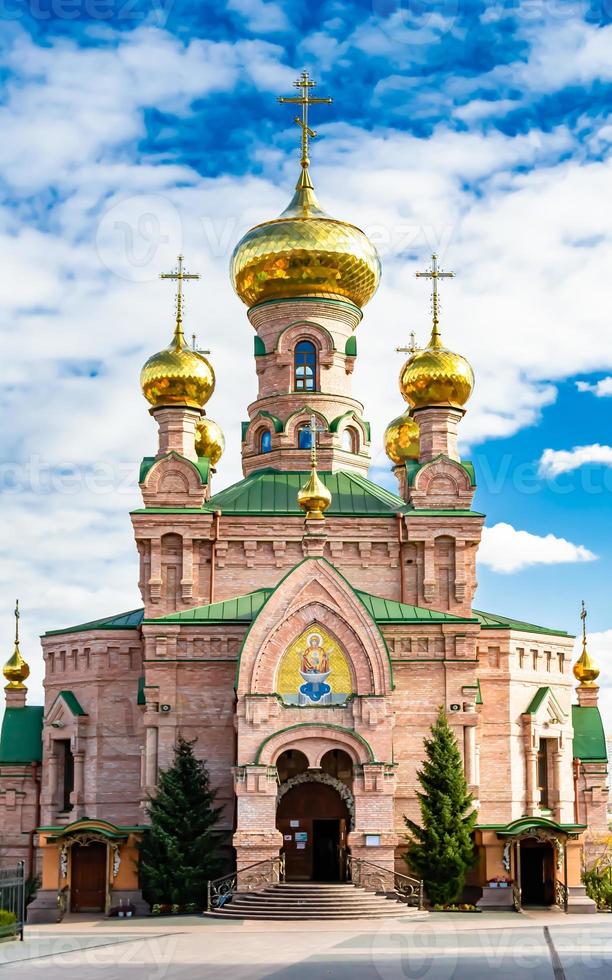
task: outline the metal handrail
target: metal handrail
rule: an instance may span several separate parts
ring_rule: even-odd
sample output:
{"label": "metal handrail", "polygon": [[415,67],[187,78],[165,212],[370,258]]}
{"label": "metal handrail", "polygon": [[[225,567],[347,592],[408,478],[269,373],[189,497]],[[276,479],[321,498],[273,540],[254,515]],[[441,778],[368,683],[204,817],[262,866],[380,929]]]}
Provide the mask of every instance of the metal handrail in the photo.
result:
{"label": "metal handrail", "polygon": [[[422,910],[424,906],[424,888],[423,881],[408,876],[365,859],[353,857],[350,853],[347,857],[347,869],[350,881],[356,885],[360,885],[370,890],[387,891],[384,885],[383,876],[392,876],[393,882],[393,892],[408,905],[416,904],[418,908]],[[369,875],[367,869],[372,869]]]}
{"label": "metal handrail", "polygon": [[[225,905],[239,891],[251,891],[268,884],[285,882],[285,855],[281,854],[277,857],[263,860],[239,869],[231,873],[209,881],[207,885],[207,911],[210,912]],[[264,872],[263,868],[267,868],[267,873]]]}

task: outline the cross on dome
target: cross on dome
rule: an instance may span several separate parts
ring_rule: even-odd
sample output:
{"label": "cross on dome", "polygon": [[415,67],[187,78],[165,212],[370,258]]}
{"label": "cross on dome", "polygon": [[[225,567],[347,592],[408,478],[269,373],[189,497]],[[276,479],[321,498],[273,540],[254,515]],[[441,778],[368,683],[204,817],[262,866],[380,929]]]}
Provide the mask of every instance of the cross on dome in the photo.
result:
{"label": "cross on dome", "polygon": [[293,83],[295,87],[301,90],[300,95],[292,97],[278,97],[277,101],[282,104],[293,104],[301,106],[301,116],[296,116],[293,121],[301,128],[301,165],[304,170],[308,170],[309,162],[309,140],[317,137],[316,131],[310,128],[308,122],[308,111],[311,105],[332,103],[332,98],[326,97],[314,97],[310,93],[317,83],[311,79],[308,70],[303,70],[299,78]]}
{"label": "cross on dome", "polygon": [[197,280],[201,279],[201,274],[186,272],[183,267],[184,256],[180,253],[177,258],[178,266],[177,270],[167,273],[161,273],[159,277],[163,280],[171,280],[177,282],[176,308],[176,321],[175,340],[176,346],[185,346],[185,339],[183,331],[183,282],[193,280]]}
{"label": "cross on dome", "polygon": [[439,329],[439,307],[438,280],[455,277],[455,272],[444,272],[438,268],[437,256],[434,252],[432,256],[432,264],[430,269],[424,271],[420,271],[415,274],[417,278],[428,278],[432,280],[432,311],[433,317],[432,346],[439,346],[441,340]]}

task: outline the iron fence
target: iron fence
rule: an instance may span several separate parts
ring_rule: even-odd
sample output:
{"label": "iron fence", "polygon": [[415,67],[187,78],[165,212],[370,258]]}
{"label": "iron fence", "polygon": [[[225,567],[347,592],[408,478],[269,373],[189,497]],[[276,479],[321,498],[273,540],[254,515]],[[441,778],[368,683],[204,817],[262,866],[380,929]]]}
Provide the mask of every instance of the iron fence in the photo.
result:
{"label": "iron fence", "polygon": [[0,926],[0,937],[2,933],[3,929],[7,935],[12,933],[13,928],[22,942],[24,937],[25,913],[25,862],[19,862],[16,868],[0,869],[0,909],[13,914],[15,918],[15,925],[8,924]]}

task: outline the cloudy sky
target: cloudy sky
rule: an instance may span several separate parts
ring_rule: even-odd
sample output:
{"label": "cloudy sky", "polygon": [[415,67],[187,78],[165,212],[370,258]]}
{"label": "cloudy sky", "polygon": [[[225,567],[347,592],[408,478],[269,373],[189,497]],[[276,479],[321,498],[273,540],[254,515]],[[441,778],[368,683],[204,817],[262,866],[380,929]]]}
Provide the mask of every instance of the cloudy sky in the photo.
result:
{"label": "cloudy sky", "polygon": [[[575,631],[583,596],[606,685],[612,682],[610,493],[612,489],[612,386],[610,212],[612,9],[606,2],[475,0],[311,0],[310,4],[265,0],[16,0],[2,4],[0,142],[1,477],[2,508],[0,620],[6,657],[11,653],[13,597],[22,599],[23,650],[32,665],[32,701],[40,697],[40,631],[138,607],[137,566],[128,512],[137,502],[138,460],[155,449],[155,428],[138,387],[142,361],[168,341],[172,324],[172,292],[156,276],[171,267],[179,250],[205,278],[188,290],[187,327],[211,351],[219,383],[208,413],[221,423],[229,444],[216,479],[217,490],[240,478],[239,429],[255,390],[252,330],[226,273],[232,246],[252,223],[280,213],[298,174],[291,111],[275,102],[307,66],[335,102],[317,113],[313,173],[325,209],[362,226],[380,247],[383,281],[360,326],[355,388],[373,424],[375,479],[394,485],[380,443],[385,424],[403,409],[395,383],[401,361],[394,349],[414,331],[425,340],[429,315],[427,287],[413,278],[434,249],[458,277],[443,290],[443,333],[448,344],[469,356],[478,384],[462,427],[464,456],[475,461],[480,482],[477,506],[488,515],[480,562],[478,608]],[[612,730],[612,694],[605,692],[608,728]]]}

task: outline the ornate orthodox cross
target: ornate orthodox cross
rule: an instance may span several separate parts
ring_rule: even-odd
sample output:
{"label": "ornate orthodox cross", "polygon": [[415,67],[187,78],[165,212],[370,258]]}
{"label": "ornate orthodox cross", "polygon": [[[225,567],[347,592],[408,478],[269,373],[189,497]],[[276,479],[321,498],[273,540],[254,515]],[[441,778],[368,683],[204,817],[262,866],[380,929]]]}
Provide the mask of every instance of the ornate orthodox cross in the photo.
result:
{"label": "ornate orthodox cross", "polygon": [[327,431],[325,427],[317,425],[317,419],[313,412],[311,416],[310,421],[307,427],[311,434],[311,467],[316,470],[317,462],[317,433]]}
{"label": "ornate orthodox cross", "polygon": [[437,254],[432,254],[432,267],[428,270],[416,273],[416,278],[428,278],[432,280],[433,289],[432,294],[432,303],[433,323],[432,340],[439,340],[439,308],[438,281],[447,278],[454,278],[455,274],[452,272],[444,272],[438,268],[437,259]]}
{"label": "ornate orthodox cross", "polygon": [[416,335],[414,331],[411,331],[409,338],[409,345],[406,347],[396,347],[396,352],[407,353],[413,353],[417,351],[418,347],[416,341]]}
{"label": "ornate orthodox cross", "polygon": [[309,140],[316,138],[317,134],[315,130],[311,129],[308,124],[308,110],[311,105],[332,103],[332,98],[320,98],[311,96],[310,92],[317,84],[310,78],[308,71],[303,70],[299,78],[292,84],[300,90],[300,95],[295,97],[278,97],[277,101],[282,104],[294,104],[302,106],[302,115],[294,117],[294,122],[301,128],[301,165],[305,170],[309,165]]}
{"label": "ornate orthodox cross", "polygon": [[176,309],[176,328],[175,337],[184,346],[184,337],[182,325],[183,321],[183,282],[191,280],[198,280],[202,278],[200,274],[189,273],[184,270],[183,265],[184,255],[178,255],[178,267],[176,271],[160,274],[160,279],[165,280],[172,280],[177,282]]}
{"label": "ornate orthodox cross", "polygon": [[16,602],[14,616],[15,614],[15,644],[17,648],[19,645],[19,622],[20,616],[19,605],[19,601],[17,598]]}
{"label": "ornate orthodox cross", "polygon": [[582,621],[583,644],[586,644],[586,629],[587,611],[584,600],[582,600],[581,610],[580,617]]}

